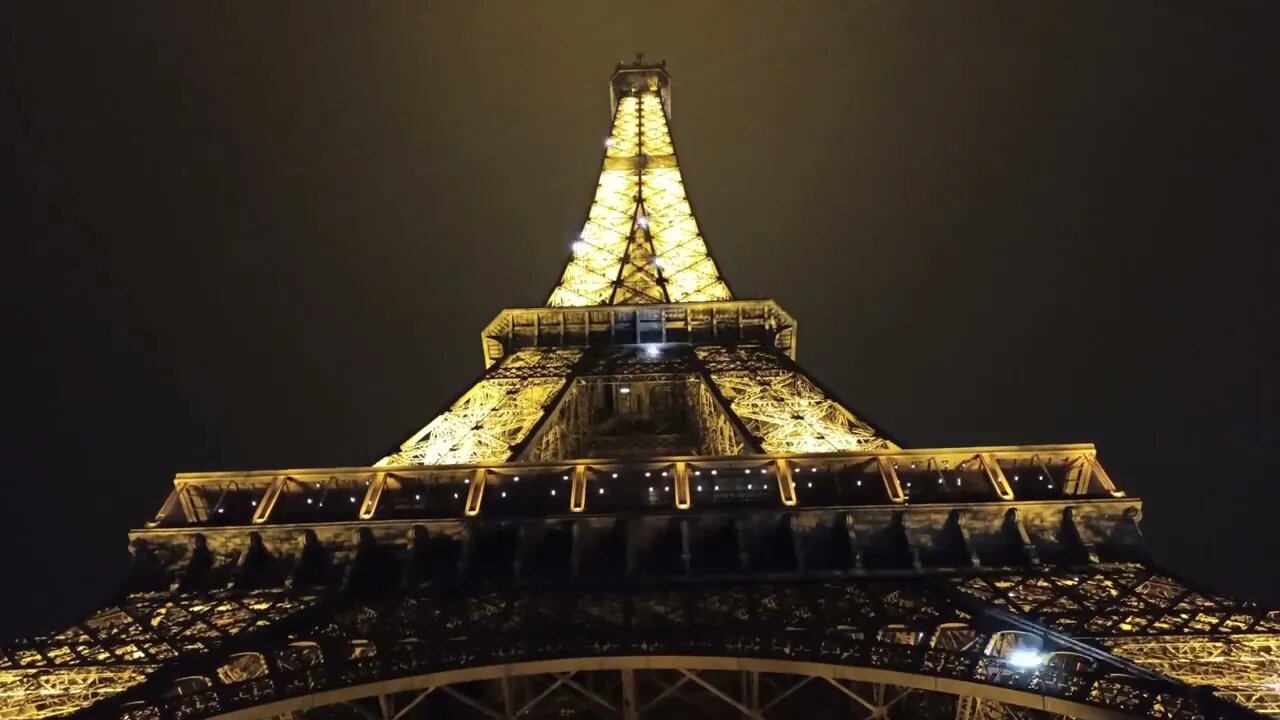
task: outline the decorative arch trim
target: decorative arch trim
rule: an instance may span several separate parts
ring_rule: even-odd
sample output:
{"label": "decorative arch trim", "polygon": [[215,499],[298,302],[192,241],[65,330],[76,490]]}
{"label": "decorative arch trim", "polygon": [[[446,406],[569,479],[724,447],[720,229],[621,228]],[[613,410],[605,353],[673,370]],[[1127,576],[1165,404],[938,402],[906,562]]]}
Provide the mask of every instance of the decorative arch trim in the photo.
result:
{"label": "decorative arch trim", "polygon": [[214,716],[209,720],[254,720],[367,698],[476,681],[564,672],[640,670],[740,671],[761,672],[888,684],[920,690],[972,697],[1064,715],[1082,720],[1128,720],[1139,717],[1096,706],[1028,691],[977,682],[883,669],[815,662],[715,656],[673,656],[667,655],[570,658],[521,662],[455,669],[344,687],[240,709]]}

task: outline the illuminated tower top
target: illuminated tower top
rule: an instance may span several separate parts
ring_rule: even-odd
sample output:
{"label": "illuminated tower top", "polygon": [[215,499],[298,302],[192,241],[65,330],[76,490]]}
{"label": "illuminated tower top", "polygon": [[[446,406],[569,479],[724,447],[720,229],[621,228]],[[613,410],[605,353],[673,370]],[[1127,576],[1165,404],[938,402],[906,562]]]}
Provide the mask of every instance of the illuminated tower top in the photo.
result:
{"label": "illuminated tower top", "polygon": [[637,305],[728,300],[733,297],[709,252],[689,204],[670,131],[670,79],[664,64],[645,64],[639,57],[635,63],[619,63],[610,82],[613,120],[594,200],[561,278],[547,301],[547,306]]}

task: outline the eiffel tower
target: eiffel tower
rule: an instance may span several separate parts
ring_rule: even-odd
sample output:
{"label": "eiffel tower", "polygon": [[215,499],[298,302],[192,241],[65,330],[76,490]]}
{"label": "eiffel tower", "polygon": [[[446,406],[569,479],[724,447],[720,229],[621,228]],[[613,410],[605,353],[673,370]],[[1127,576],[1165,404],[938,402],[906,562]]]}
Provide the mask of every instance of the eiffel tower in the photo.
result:
{"label": "eiffel tower", "polygon": [[181,474],[154,520],[131,532],[132,568],[117,594],[75,626],[0,648],[0,720],[29,720],[68,715],[116,720],[247,720],[259,717],[384,720],[425,718],[650,717],[1049,718],[1206,720],[1280,715],[1280,612],[1215,592],[1152,564],[1142,546],[1140,501],[1116,489],[1090,444],[907,449],[795,364],[796,322],[775,301],[736,299],[711,255],[686,194],[670,130],[670,78],[664,65],[638,61],[617,65],[611,79],[612,123],[594,200],[558,283],[544,306],[503,310],[482,332],[485,373],[423,428],[370,467]]}

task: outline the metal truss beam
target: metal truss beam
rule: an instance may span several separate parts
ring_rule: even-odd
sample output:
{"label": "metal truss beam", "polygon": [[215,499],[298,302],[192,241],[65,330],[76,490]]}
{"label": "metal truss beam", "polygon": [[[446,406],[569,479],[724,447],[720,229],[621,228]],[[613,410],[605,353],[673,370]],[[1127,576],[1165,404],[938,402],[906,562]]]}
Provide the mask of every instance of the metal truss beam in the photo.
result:
{"label": "metal truss beam", "polygon": [[[421,691],[414,694],[413,698],[396,710],[389,702],[386,708],[394,712],[388,717],[384,711],[384,720],[401,720],[417,706],[429,697],[429,695],[437,689],[433,686],[429,686]],[[382,697],[390,697],[388,696],[379,696]]]}
{"label": "metal truss beam", "polygon": [[696,672],[685,669],[680,669],[681,673],[716,697],[737,710],[744,716],[756,720],[763,720],[763,716],[758,711],[746,706],[713,684],[704,679]]}
{"label": "metal truss beam", "polygon": [[883,709],[880,705],[870,702],[857,693],[852,690],[839,680],[832,677],[823,677],[827,682],[842,693],[860,704],[868,710],[871,714],[874,717],[883,715]]}

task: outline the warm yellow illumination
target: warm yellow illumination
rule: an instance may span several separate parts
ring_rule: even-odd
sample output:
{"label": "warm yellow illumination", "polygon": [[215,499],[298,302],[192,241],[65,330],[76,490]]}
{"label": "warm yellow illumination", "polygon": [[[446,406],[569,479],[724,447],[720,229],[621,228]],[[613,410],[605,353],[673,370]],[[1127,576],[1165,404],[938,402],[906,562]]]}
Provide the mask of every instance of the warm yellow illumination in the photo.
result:
{"label": "warm yellow illumination", "polygon": [[[1264,715],[1280,716],[1280,688],[1274,684],[1280,675],[1280,610],[1259,614],[1257,608],[1226,597],[1194,591],[1179,581],[1134,563],[1078,575],[1061,574],[987,582],[969,579],[955,581],[962,591],[982,600],[1008,606],[1016,612],[1032,606],[1043,609],[1045,623],[1061,631],[1089,636],[1115,655],[1190,685],[1212,687],[1215,694]],[[1105,612],[1095,611],[1098,604],[1106,608]]]}
{"label": "warm yellow illumination", "polygon": [[685,192],[662,100],[656,89],[619,98],[596,193],[572,257],[547,303],[551,306],[573,306],[691,302],[732,299],[730,293],[710,255],[696,223]]}
{"label": "warm yellow illumination", "polygon": [[786,369],[758,365],[750,350],[715,347],[701,347],[696,350],[700,358],[710,366],[712,379],[729,402],[731,410],[760,441],[763,451],[771,453],[817,453],[895,448],[891,442],[877,436],[871,427],[852,415],[847,409],[827,396],[803,375]]}
{"label": "warm yellow illumination", "polygon": [[568,382],[568,368],[582,353],[576,350],[540,351],[530,350],[514,353],[493,369],[448,409],[401,445],[400,451],[379,461],[378,466],[458,464],[506,460],[510,456],[512,447],[521,440],[546,411],[546,406]]}
{"label": "warm yellow illumination", "polygon": [[1258,633],[1217,638],[1191,635],[1169,635],[1116,639],[1105,643],[1113,653],[1143,666],[1192,685],[1212,686],[1218,695],[1263,714],[1280,716],[1280,684],[1276,680],[1280,675],[1280,635]]}
{"label": "warm yellow illumination", "polygon": [[81,667],[70,669],[0,670],[0,720],[33,720],[67,714],[114,695],[142,682],[153,668],[143,666],[116,666],[112,667]]}

